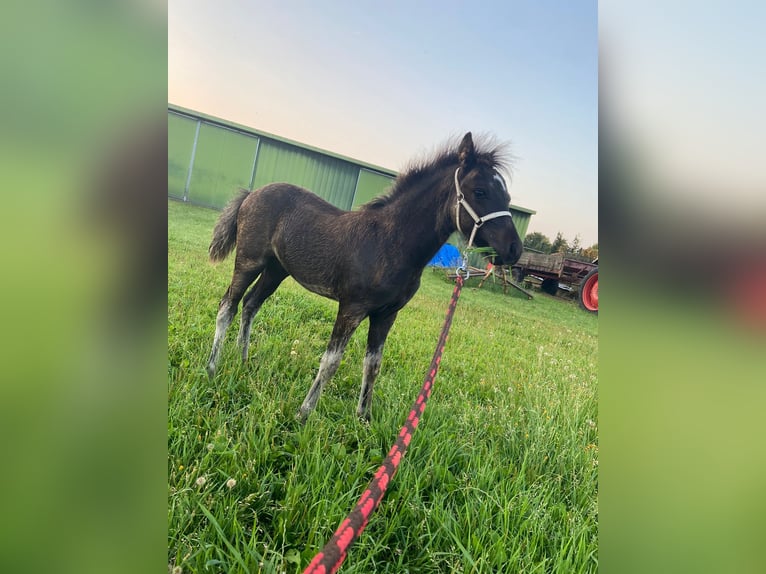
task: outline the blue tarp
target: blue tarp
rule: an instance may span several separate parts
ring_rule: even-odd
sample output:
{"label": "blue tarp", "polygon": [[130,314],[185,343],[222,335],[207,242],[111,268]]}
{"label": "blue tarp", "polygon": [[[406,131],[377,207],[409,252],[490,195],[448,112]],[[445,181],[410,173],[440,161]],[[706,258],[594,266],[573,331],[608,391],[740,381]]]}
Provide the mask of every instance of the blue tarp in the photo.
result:
{"label": "blue tarp", "polygon": [[441,248],[427,265],[434,267],[458,267],[461,263],[462,259],[457,248],[448,243],[441,247]]}

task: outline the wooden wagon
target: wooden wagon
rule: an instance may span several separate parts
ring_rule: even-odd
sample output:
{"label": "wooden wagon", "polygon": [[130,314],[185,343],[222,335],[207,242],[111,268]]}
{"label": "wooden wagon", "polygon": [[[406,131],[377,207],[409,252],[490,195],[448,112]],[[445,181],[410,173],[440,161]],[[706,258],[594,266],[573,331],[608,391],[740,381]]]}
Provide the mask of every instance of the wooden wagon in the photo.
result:
{"label": "wooden wagon", "polygon": [[524,250],[520,258],[512,267],[512,274],[515,281],[521,285],[527,277],[534,278],[540,285],[541,290],[552,295],[556,295],[560,289],[566,292],[576,292],[583,280],[593,269],[597,268],[597,264],[566,257],[563,253],[545,254],[532,251]]}

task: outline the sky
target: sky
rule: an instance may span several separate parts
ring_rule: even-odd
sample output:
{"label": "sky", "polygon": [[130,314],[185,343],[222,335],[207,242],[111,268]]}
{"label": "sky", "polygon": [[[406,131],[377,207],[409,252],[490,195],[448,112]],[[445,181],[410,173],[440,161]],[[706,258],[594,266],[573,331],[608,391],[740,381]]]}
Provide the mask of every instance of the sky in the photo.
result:
{"label": "sky", "polygon": [[632,164],[650,184],[646,194],[652,209],[663,209],[675,203],[681,209],[705,210],[724,225],[739,225],[755,219],[762,228],[766,199],[766,172],[763,168],[764,150],[766,83],[763,72],[766,67],[766,51],[763,47],[766,4],[762,2],[708,2],[645,0],[639,4],[602,0],[599,7],[601,62],[601,101],[606,111],[601,123],[618,133],[630,147],[633,158]]}
{"label": "sky", "polygon": [[414,1],[372,2],[333,0],[327,2],[242,0],[232,1],[168,0],[168,102],[397,171],[456,136],[485,134],[507,144],[513,157],[511,203],[534,210],[528,232],[538,231],[553,239],[559,231],[571,242],[578,235],[582,246],[598,243],[598,34],[597,2],[484,0],[480,2]]}

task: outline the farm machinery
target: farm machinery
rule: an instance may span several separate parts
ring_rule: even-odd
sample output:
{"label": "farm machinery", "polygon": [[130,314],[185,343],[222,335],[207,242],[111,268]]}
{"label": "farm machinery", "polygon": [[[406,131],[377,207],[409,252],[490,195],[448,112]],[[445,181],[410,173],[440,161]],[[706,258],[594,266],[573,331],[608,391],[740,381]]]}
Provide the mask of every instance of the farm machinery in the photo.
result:
{"label": "farm machinery", "polygon": [[542,291],[551,295],[555,295],[561,290],[568,293],[576,292],[580,306],[588,312],[598,313],[598,259],[592,262],[581,261],[576,259],[565,257],[563,253],[546,254],[528,250],[524,250],[520,258],[512,267],[512,277],[518,284],[522,284],[528,277],[539,284]]}

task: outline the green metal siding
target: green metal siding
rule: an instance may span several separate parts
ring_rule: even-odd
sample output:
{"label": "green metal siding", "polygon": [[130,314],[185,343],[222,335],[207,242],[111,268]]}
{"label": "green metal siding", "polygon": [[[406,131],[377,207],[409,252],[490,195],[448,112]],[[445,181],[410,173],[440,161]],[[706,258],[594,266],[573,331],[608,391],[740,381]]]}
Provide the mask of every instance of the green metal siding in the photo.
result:
{"label": "green metal siding", "polygon": [[339,208],[347,210],[351,208],[359,168],[347,162],[279,142],[263,140],[258,153],[253,190],[273,182],[286,182],[306,188]]}
{"label": "green metal siding", "polygon": [[[168,104],[168,196],[219,209],[223,207],[240,187],[254,189],[273,182],[288,182],[308,189],[341,209],[355,208],[388,191],[397,174],[391,170],[328,152],[237,124]],[[510,209],[518,232],[523,241],[532,216],[537,212],[511,204]],[[448,242],[457,243],[454,234]]]}
{"label": "green metal siding", "polygon": [[168,195],[178,199],[184,199],[187,179],[197,126],[198,122],[196,120],[175,114],[169,112],[168,117]]}
{"label": "green metal siding", "polygon": [[168,113],[189,117],[206,123],[262,138],[264,140],[282,143],[288,146],[316,153],[321,156],[337,159],[352,165],[368,169],[394,177],[397,175],[395,171],[325,150],[256,129],[179,106],[168,103]]}
{"label": "green metal siding", "polygon": [[515,226],[518,234],[522,241],[523,241],[527,232],[531,217],[532,214],[524,211],[520,211],[511,206],[510,210],[513,220]]}
{"label": "green metal siding", "polygon": [[187,198],[192,203],[221,209],[240,187],[249,188],[252,176],[254,159],[259,143],[258,138],[218,127],[203,122],[200,128]]}
{"label": "green metal siding", "polygon": [[364,169],[360,169],[355,194],[353,200],[353,207],[355,208],[387,192],[390,188],[394,180],[393,177],[374,172]]}

